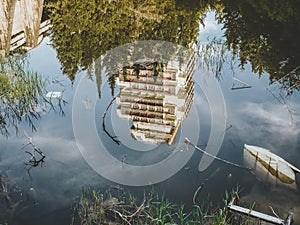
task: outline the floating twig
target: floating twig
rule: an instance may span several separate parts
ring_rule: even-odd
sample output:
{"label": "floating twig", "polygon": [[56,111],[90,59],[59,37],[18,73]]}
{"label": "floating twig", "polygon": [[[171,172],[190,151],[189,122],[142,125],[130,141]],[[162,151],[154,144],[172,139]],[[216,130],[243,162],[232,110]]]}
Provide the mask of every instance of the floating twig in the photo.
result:
{"label": "floating twig", "polygon": [[117,214],[118,216],[119,214],[119,217],[129,225],[131,225],[131,224],[127,219],[125,215],[124,215],[120,212],[114,209],[108,209],[111,211]]}
{"label": "floating twig", "polygon": [[203,182],[204,183],[200,183],[202,184],[198,187],[193,196],[193,204],[194,204],[198,203],[196,202],[198,195],[199,197],[200,192],[202,189],[205,183]]}
{"label": "floating twig", "polygon": [[140,210],[143,209],[144,205],[146,201],[145,194],[144,195],[144,199],[142,203],[134,213],[127,217],[131,218],[138,214],[138,212],[142,211]]}
{"label": "floating twig", "polygon": [[287,217],[284,223],[284,225],[291,225],[293,221],[293,212],[289,212]]}
{"label": "floating twig", "polygon": [[269,207],[274,215],[278,218],[280,218],[275,212],[273,208],[271,207],[273,206],[269,206]]}

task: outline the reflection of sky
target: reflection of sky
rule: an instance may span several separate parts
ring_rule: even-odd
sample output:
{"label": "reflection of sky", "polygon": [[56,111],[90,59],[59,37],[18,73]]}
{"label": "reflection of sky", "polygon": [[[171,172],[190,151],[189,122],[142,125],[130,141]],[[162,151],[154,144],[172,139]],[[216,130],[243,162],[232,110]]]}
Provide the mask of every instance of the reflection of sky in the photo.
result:
{"label": "reflection of sky", "polygon": [[[256,145],[261,145],[272,150],[276,153],[282,153],[282,149],[275,149],[281,147],[288,147],[288,153],[285,151],[283,152],[285,156],[291,155],[290,160],[293,160],[296,153],[297,148],[299,148],[299,138],[300,134],[299,129],[300,118],[298,113],[299,111],[299,93],[295,93],[294,96],[285,99],[288,105],[288,107],[278,102],[266,89],[267,88],[280,99],[279,94],[278,86],[274,85],[269,86],[268,74],[263,74],[260,78],[258,74],[252,74],[250,65],[246,65],[244,72],[236,69],[234,76],[247,83],[253,86],[249,89],[231,91],[230,89],[233,84],[240,85],[232,80],[233,74],[229,67],[229,64],[225,62],[222,78],[220,83],[226,100],[228,115],[228,125],[232,124],[234,129],[238,132],[240,139],[245,139],[241,142]],[[222,27],[215,20],[215,13],[209,12],[205,21],[205,25],[204,29],[200,30],[200,34],[198,39],[202,43],[213,37],[221,38],[223,34]],[[290,109],[293,112],[292,119],[289,111]]]}
{"label": "reflection of sky", "polygon": [[[225,70],[221,83],[227,104],[228,124],[233,126],[227,131],[221,154],[231,160],[235,158],[242,164],[242,159],[241,152],[244,144],[256,145],[266,148],[285,159],[299,168],[300,164],[299,150],[300,144],[300,137],[299,92],[290,97],[283,97],[288,106],[281,104],[276,98],[280,98],[280,94],[279,85],[269,85],[268,75],[264,74],[259,79],[259,75],[251,73],[250,69],[250,65],[246,65],[245,71],[236,71],[235,77],[251,85],[253,88],[238,90],[230,90],[233,81],[230,69]],[[249,193],[242,191],[242,195],[247,194],[243,200],[245,205],[249,205],[252,202],[256,202],[256,209],[264,210],[264,201],[268,201],[271,205],[284,215],[290,210],[299,215],[299,207],[297,208],[300,204],[296,193],[286,188],[272,189],[266,189],[265,183],[261,183],[256,180],[252,180],[251,184],[254,189]],[[238,182],[244,190],[243,184],[244,182],[248,183],[252,179],[250,174],[240,176]],[[295,199],[295,201],[287,200],[286,204],[282,204],[283,199]],[[282,197],[281,199],[277,198],[278,191]],[[268,88],[276,97],[273,96],[266,88]],[[292,120],[289,110],[292,112]],[[253,182],[257,182],[255,186]]]}
{"label": "reflection of sky", "polygon": [[208,11],[207,16],[204,21],[205,26],[203,28],[203,25],[200,25],[200,29],[199,36],[197,40],[201,43],[203,44],[207,43],[208,39],[210,40],[215,37],[220,38],[221,38],[224,32],[221,30],[222,26],[220,24],[219,25],[215,19],[215,13],[211,12],[209,12]]}
{"label": "reflection of sky", "polygon": [[[47,37],[39,46],[31,51],[28,57],[30,68],[35,71],[52,80],[54,79],[60,81],[64,86],[55,84],[51,84],[47,87],[48,91],[64,91],[63,98],[69,103],[63,108],[65,113],[65,117],[60,116],[57,112],[43,113],[41,119],[35,122],[38,132],[32,133],[25,121],[19,127],[20,131],[19,136],[14,136],[14,130],[11,130],[12,135],[7,139],[0,137],[1,148],[0,155],[0,171],[6,173],[9,179],[14,181],[17,185],[21,187],[25,196],[31,186],[36,190],[38,205],[35,209],[25,208],[26,199],[23,210],[23,205],[20,206],[21,213],[20,217],[25,220],[18,223],[24,224],[28,220],[28,224],[32,224],[32,215],[37,215],[37,221],[42,217],[59,208],[65,208],[69,211],[71,205],[74,197],[80,192],[81,188],[87,185],[98,185],[107,182],[93,171],[89,167],[83,159],[77,147],[73,134],[71,116],[73,87],[70,87],[71,82],[63,76],[60,70],[60,66],[57,60],[55,51],[48,45],[49,40]],[[31,168],[31,174],[34,179],[30,182],[24,162],[29,159],[29,155],[24,152],[33,150],[30,146],[22,149],[23,144],[28,141],[23,132],[24,129],[33,138],[33,142],[43,151],[46,157],[43,167]],[[50,219],[46,217],[45,220]]]}
{"label": "reflection of sky", "polygon": [[[276,98],[280,98],[281,93],[277,84],[269,85],[269,78],[267,74],[260,75],[251,73],[251,67],[248,63],[243,71],[236,69],[232,73],[229,63],[225,62],[221,79],[220,80],[226,102],[228,120],[227,121],[227,126],[233,125],[227,132],[220,155],[225,158],[242,164],[242,149],[244,144],[256,145],[270,149],[274,153],[279,155],[299,168],[300,166],[300,103],[300,97],[299,92],[294,93],[293,96],[287,97],[283,94],[286,105],[280,103]],[[294,192],[284,189],[280,189],[279,192],[282,197],[279,202],[275,194],[267,194],[266,190],[260,187],[255,187],[247,199],[249,204],[253,201],[258,201],[258,197],[264,199],[262,202],[267,200],[275,206],[277,206],[278,211],[285,213],[290,209],[299,214],[299,200],[291,201],[285,205],[282,204],[283,199],[298,199]],[[205,29],[201,31],[198,40],[202,43],[213,37],[221,38],[223,34],[222,27],[215,22],[213,13],[209,13],[205,21]],[[237,90],[230,90],[234,82],[233,75],[240,80],[249,84],[253,88]],[[245,189],[243,182],[248,183],[247,176],[251,181],[249,174],[240,174],[237,182]],[[231,168],[231,172],[235,177],[235,173],[239,174],[236,169]],[[267,88],[277,97],[275,97],[265,88]],[[239,62],[237,61],[235,65],[236,68]],[[235,85],[240,85],[236,82]]]}
{"label": "reflection of sky", "polygon": [[[37,190],[41,204],[33,211],[47,213],[59,208],[69,206],[76,194],[78,194],[83,186],[106,183],[106,181],[90,169],[83,159],[76,145],[73,134],[71,116],[73,90],[76,86],[76,80],[74,87],[65,87],[53,86],[49,87],[65,89],[64,98],[69,102],[65,109],[66,116],[62,117],[52,111],[49,115],[44,115],[37,123],[38,133],[31,134],[25,123],[21,125],[20,137],[12,136],[7,139],[0,137],[0,171],[8,171],[17,177],[11,178],[19,182],[23,182],[24,190],[32,185]],[[300,168],[300,117],[299,92],[286,100],[293,113],[293,122],[286,107],[278,102],[266,89],[269,84],[267,74],[260,77],[256,74],[251,73],[249,64],[243,72],[236,69],[236,77],[250,84],[253,88],[231,91],[232,82],[232,74],[227,63],[225,65],[220,84],[223,90],[227,106],[228,124],[233,126],[228,130],[220,153],[223,157],[241,164],[242,145],[245,143],[265,147],[289,161]],[[202,174],[197,173],[197,168],[201,155],[197,153],[190,163],[189,170],[184,171],[162,184],[156,186],[175,195],[178,200],[184,200],[192,198],[193,190],[207,177],[213,177],[209,184],[211,186],[203,191],[212,190],[218,191],[217,195],[221,197],[226,188],[235,188],[236,183],[231,186],[223,186],[228,172],[232,173],[236,182],[242,185],[243,181],[240,176],[240,172],[234,169],[229,168],[218,162]],[[48,77],[61,79],[67,85],[72,84],[61,73],[59,64],[57,60],[55,51],[48,45],[49,40],[47,37],[40,46],[30,52],[30,65],[32,69],[37,71]],[[33,137],[33,141],[46,153],[46,162],[42,168],[32,168],[33,181],[29,182],[23,163],[28,157],[21,148],[26,139],[22,132],[24,128]],[[199,144],[205,144],[207,134],[201,132],[207,130],[209,114],[205,100],[200,98],[202,94],[196,93],[194,103],[200,110],[200,123],[205,129],[201,128]],[[222,36],[222,32],[219,25],[214,22],[214,15],[210,13],[206,21],[206,28],[200,32],[199,40],[204,41],[209,37]],[[174,185],[180,185],[182,180],[188,186],[185,193],[179,188],[174,188]],[[277,97],[279,93],[277,85],[272,85],[270,88]],[[102,96],[109,96],[109,91]],[[235,144],[234,150],[231,141]],[[27,146],[26,150],[31,149]]]}
{"label": "reflection of sky", "polygon": [[[223,80],[229,80],[223,82],[223,88],[225,97],[227,102],[228,120],[228,124],[232,124],[237,133],[244,143],[261,146],[270,149],[275,153],[282,154],[288,157],[290,155],[291,158],[287,158],[287,160],[294,160],[297,153],[296,151],[299,147],[299,143],[297,143],[300,134],[299,126],[300,118],[298,113],[299,111],[299,96],[296,95],[285,99],[287,106],[280,103],[266,88],[267,88],[280,99],[279,94],[278,86],[274,85],[269,86],[268,79],[266,75],[259,79],[258,74],[252,74],[249,70],[249,66],[247,66],[245,72],[235,75],[252,86],[252,88],[232,91],[230,90],[232,80],[230,79],[231,75],[227,73],[225,76],[230,78]],[[289,111],[293,112],[291,117],[291,115]]]}

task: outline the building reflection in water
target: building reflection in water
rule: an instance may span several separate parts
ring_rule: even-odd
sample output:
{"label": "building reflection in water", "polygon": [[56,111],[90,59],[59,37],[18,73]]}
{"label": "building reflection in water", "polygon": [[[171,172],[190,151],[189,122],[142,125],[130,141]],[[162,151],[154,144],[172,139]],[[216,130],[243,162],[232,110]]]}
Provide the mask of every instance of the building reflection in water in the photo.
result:
{"label": "building reflection in water", "polygon": [[9,52],[17,49],[21,49],[27,51],[37,46],[43,39],[44,34],[50,29],[50,21],[48,20],[42,22],[43,4],[45,0],[0,0],[0,56],[5,57]]}
{"label": "building reflection in water", "polygon": [[180,127],[181,123],[188,113],[192,104],[194,95],[194,83],[191,78],[194,72],[194,56],[190,55],[185,62],[180,65],[178,62],[170,61],[166,65],[156,62],[137,62],[120,70],[118,75],[117,82],[120,89],[120,93],[116,100],[118,106],[117,111],[119,117],[123,118],[127,118],[132,121],[131,134],[137,140],[153,144],[158,144],[162,142],[166,142],[170,145],[172,144]]}

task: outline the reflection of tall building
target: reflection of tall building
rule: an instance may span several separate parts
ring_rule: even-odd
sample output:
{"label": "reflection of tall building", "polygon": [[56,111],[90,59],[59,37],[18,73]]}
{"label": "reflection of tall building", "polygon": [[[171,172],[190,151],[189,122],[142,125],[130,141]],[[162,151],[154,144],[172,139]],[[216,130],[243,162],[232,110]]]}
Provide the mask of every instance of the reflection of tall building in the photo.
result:
{"label": "reflection of tall building", "polygon": [[172,144],[182,121],[186,117],[193,102],[194,90],[194,84],[191,79],[194,71],[194,58],[192,55],[185,64],[179,67],[178,63],[169,62],[166,66],[156,62],[152,63],[142,62],[144,63],[136,63],[131,66],[125,67],[120,71],[117,79],[117,83],[120,88],[120,93],[116,100],[118,105],[117,113],[120,117],[130,119],[133,123],[131,130],[131,134],[135,139],[156,144],[163,142],[168,142],[168,144]]}
{"label": "reflection of tall building", "polygon": [[21,48],[25,50],[29,50],[37,46],[41,42],[43,38],[43,33],[50,29],[50,21],[45,21],[41,23],[42,14],[43,10],[43,0],[1,0],[0,7],[0,54],[4,57],[11,51]]}

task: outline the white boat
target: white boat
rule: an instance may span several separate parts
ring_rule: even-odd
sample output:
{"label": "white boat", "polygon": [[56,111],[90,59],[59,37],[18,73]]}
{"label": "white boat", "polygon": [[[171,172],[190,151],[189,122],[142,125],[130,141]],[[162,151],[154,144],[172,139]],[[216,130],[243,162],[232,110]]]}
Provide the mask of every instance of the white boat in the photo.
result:
{"label": "white boat", "polygon": [[290,186],[296,189],[296,184],[295,179],[296,181],[295,173],[300,171],[299,169],[277,155],[271,152],[267,149],[255,146],[244,144],[244,162],[246,166],[251,168],[257,177],[259,179],[266,182],[273,184],[282,184]]}

